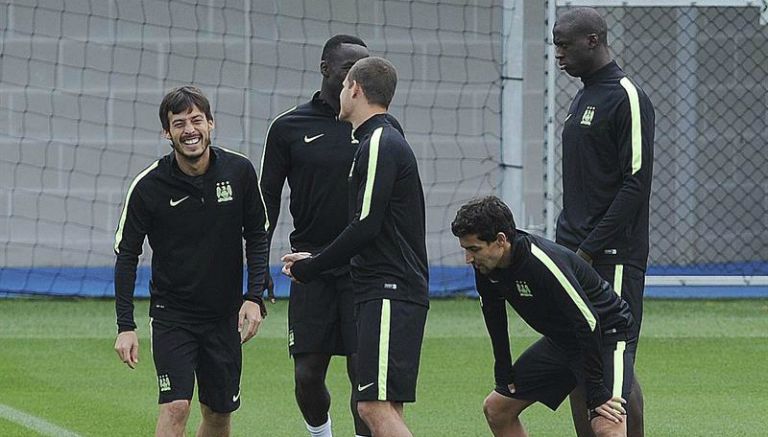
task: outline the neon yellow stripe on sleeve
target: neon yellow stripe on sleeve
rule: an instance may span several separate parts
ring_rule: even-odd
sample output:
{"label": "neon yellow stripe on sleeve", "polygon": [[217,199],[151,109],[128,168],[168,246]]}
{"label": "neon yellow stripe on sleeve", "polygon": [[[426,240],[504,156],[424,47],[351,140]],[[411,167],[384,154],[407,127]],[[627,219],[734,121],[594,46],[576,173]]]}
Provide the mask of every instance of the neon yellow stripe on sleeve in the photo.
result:
{"label": "neon yellow stripe on sleeve", "polygon": [[119,246],[123,237],[124,227],[127,216],[129,200],[134,189],[140,180],[159,165],[159,160],[156,161],[136,176],[129,187],[125,200],[116,233],[114,248],[115,253],[119,253]]}
{"label": "neon yellow stripe on sleeve", "polygon": [[631,126],[632,169],[632,175],[641,169],[642,162],[642,137],[641,120],[639,100],[637,90],[634,85],[628,78],[625,77],[620,80],[620,83],[627,93],[630,104]]}
{"label": "neon yellow stripe on sleeve", "polygon": [[371,201],[375,178],[379,149],[380,138],[384,129],[381,127],[374,131],[370,140],[368,165],[367,170],[367,175],[364,194],[361,214],[360,219],[361,221],[369,215],[371,205]]}
{"label": "neon yellow stripe on sleeve", "polygon": [[550,257],[539,248],[532,244],[531,249],[532,254],[544,264],[547,268],[555,277],[560,284],[565,290],[577,307],[588,323],[591,331],[594,331],[597,324],[596,319],[584,301],[572,285]]}

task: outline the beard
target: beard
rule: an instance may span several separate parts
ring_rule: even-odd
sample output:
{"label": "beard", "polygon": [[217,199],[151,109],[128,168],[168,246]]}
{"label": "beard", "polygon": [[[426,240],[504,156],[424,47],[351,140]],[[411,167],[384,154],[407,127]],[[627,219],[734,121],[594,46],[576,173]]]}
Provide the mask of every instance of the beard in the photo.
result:
{"label": "beard", "polygon": [[174,151],[180,156],[191,163],[194,163],[200,160],[204,155],[210,144],[210,139],[204,135],[200,135],[200,139],[198,143],[194,145],[194,148],[190,148],[190,146],[184,143],[181,138],[172,140],[171,145]]}

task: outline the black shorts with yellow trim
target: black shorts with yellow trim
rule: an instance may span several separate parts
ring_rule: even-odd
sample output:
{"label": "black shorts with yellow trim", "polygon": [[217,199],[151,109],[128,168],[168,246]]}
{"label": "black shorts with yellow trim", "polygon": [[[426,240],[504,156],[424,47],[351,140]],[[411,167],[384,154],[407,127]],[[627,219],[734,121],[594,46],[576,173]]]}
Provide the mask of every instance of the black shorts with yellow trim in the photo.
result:
{"label": "black shorts with yellow trim", "polygon": [[358,336],[356,401],[367,401],[415,402],[421,349],[428,308],[420,305],[404,301],[383,299],[362,302],[357,304]]}
{"label": "black shorts with yellow trim", "polygon": [[640,268],[627,264],[600,264],[592,266],[603,279],[610,283],[613,288],[628,304],[635,323],[630,329],[632,335],[639,336],[642,321],[643,309],[643,301],[645,281],[645,272]]}
{"label": "black shorts with yellow trim", "polygon": [[290,291],[288,315],[288,345],[290,354],[315,353],[334,355],[350,355],[355,353],[357,346],[354,295],[354,287],[349,273],[337,276],[327,275],[307,284],[292,282]]}
{"label": "black shorts with yellow trim", "polygon": [[[505,396],[517,399],[540,402],[555,411],[563,401],[573,390],[579,381],[583,381],[582,358],[579,350],[572,347],[565,347],[544,336],[528,348],[514,364],[514,380],[515,392],[511,393],[507,387],[496,387],[495,391]],[[637,342],[635,337],[628,338],[625,334],[604,336],[601,354],[602,359],[604,384],[614,396],[621,396],[627,401],[632,385],[634,361]]]}

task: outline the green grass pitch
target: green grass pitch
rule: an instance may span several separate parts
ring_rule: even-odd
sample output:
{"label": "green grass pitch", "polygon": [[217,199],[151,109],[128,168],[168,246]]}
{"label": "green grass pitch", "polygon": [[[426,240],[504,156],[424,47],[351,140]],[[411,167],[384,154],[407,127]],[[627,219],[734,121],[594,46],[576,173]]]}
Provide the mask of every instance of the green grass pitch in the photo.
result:
{"label": "green grass pitch", "polygon": [[[136,315],[140,330],[140,363],[133,372],[120,362],[112,349],[115,335],[113,302],[90,300],[0,299],[0,405],[31,415],[83,436],[133,436],[154,434],[157,388],[149,347],[147,301],[137,302]],[[646,432],[647,436],[768,436],[768,300],[716,301],[678,301],[648,300],[636,370],[644,390],[646,406]],[[434,300],[428,319],[422,357],[417,403],[406,407],[406,420],[416,436],[489,436],[481,411],[482,401],[492,386],[492,359],[490,346],[476,300]],[[286,349],[286,301],[275,304],[257,337],[245,346],[241,409],[233,415],[233,436],[299,436],[307,435],[293,397],[292,364]],[[556,413],[536,404],[522,416],[531,436],[573,436],[567,402]],[[341,358],[334,358],[328,381],[333,398],[332,413],[335,436],[354,435],[346,401],[349,391]],[[538,337],[510,311],[512,344],[515,355]],[[0,436],[33,436],[39,434],[0,415]],[[199,421],[199,409],[195,401],[187,430],[192,436]]]}

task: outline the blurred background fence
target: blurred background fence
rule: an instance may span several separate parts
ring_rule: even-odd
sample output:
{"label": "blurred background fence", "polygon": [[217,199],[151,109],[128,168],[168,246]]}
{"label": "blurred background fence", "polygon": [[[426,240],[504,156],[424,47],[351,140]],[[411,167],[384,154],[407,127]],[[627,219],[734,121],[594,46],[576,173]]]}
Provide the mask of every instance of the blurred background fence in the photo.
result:
{"label": "blurred background fence", "polygon": [[[656,155],[651,218],[651,294],[683,296],[768,294],[768,166],[763,152],[768,136],[768,34],[765,2],[600,1],[589,2],[500,0],[292,0],[162,1],[140,0],[5,0],[0,7],[0,295],[34,294],[93,296],[112,296],[112,240],[126,187],[139,171],[170,149],[162,136],[156,108],[167,89],[192,82],[210,97],[217,125],[213,142],[245,153],[258,165],[269,120],[289,107],[309,99],[320,84],[319,59],[324,40],[337,33],[357,34],[367,42],[372,53],[389,58],[397,66],[400,80],[391,112],[400,119],[419,161],[427,203],[427,225],[433,296],[471,293],[473,282],[449,225],[458,207],[469,198],[486,193],[498,193],[510,202],[521,226],[551,237],[560,202],[560,121],[581,82],[554,70],[549,36],[553,19],[565,6],[587,4],[597,6],[609,22],[609,42],[620,65],[643,87],[657,108]],[[272,263],[288,249],[289,216],[285,207],[276,232]],[[149,248],[145,247],[136,294],[147,295]],[[286,283],[279,283],[278,293],[286,295]]]}

